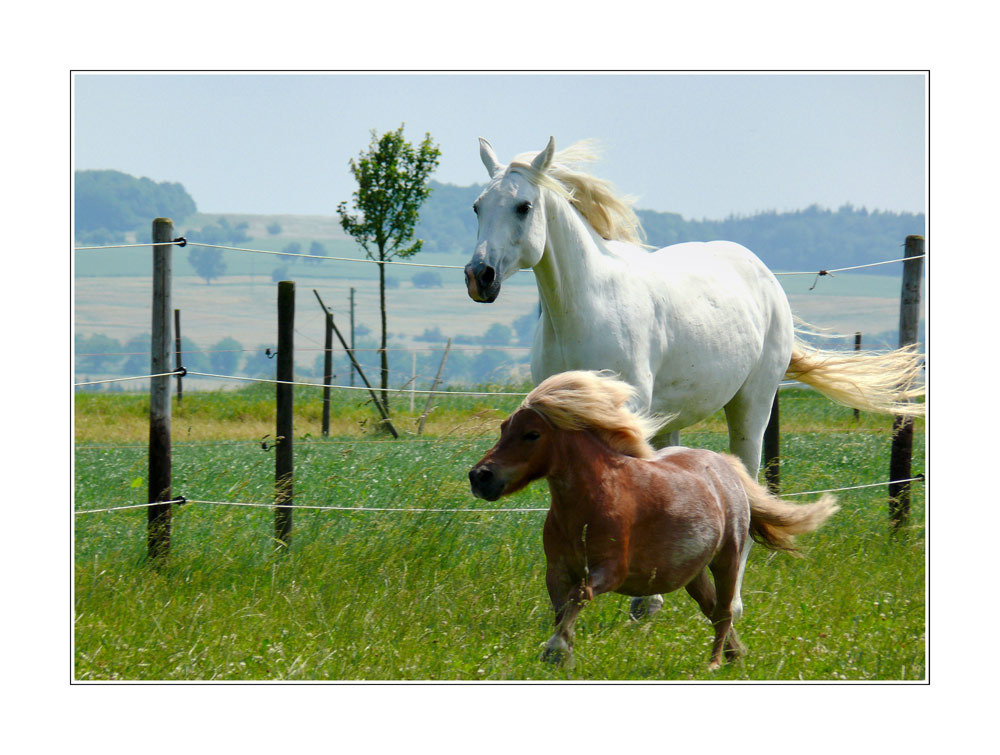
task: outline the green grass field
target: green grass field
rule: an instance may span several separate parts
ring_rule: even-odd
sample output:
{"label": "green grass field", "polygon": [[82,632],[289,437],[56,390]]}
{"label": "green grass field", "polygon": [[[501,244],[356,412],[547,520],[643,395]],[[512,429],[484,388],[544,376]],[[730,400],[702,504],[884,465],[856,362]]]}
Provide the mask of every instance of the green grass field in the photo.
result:
{"label": "green grass field", "polygon": [[[174,510],[172,552],[162,565],[145,562],[145,509],[75,516],[75,679],[84,680],[917,680],[925,679],[925,549],[923,484],[914,484],[910,526],[890,534],[885,487],[840,493],[841,510],[823,530],[803,538],[804,560],[753,548],[743,588],[745,615],[737,626],[749,652],[746,658],[713,674],[706,671],[712,631],[684,590],[667,596],[663,611],[644,623],[629,621],[625,596],[603,595],[583,610],[577,623],[575,666],[555,669],[538,660],[553,623],[543,580],[542,512],[469,513],[462,509],[547,507],[547,489],[543,481],[494,505],[471,498],[466,471],[495,440],[497,425],[518,399],[445,399],[423,438],[413,435],[414,417],[396,418],[405,438],[392,442],[372,427],[371,410],[354,397],[335,399],[335,439],[320,440],[317,401],[297,404],[295,494],[297,504],[365,508],[444,508],[447,513],[296,510],[291,549],[275,554],[272,509],[190,503]],[[230,393],[191,394],[174,414],[174,492],[193,499],[267,504],[273,497],[274,453],[261,449],[259,429],[273,426],[271,392],[256,388]],[[887,480],[891,419],[865,416],[856,424],[851,412],[805,390],[782,393],[782,486],[789,493]],[[144,396],[80,395],[76,399],[76,511],[145,502]],[[683,444],[725,450],[724,424],[717,416],[681,435]],[[916,433],[915,472],[923,470],[923,422]]]}

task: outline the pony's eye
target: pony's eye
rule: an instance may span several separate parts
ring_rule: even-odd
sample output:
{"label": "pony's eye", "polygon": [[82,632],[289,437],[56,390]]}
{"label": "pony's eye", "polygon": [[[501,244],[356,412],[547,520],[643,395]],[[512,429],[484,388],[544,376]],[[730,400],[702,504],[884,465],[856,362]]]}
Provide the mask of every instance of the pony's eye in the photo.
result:
{"label": "pony's eye", "polygon": [[540,438],[541,436],[540,432],[532,430],[525,433],[522,437],[523,440],[531,442],[536,440]]}
{"label": "pony's eye", "polygon": [[517,214],[523,216],[527,215],[531,209],[532,205],[530,201],[524,201],[517,205],[516,210]]}

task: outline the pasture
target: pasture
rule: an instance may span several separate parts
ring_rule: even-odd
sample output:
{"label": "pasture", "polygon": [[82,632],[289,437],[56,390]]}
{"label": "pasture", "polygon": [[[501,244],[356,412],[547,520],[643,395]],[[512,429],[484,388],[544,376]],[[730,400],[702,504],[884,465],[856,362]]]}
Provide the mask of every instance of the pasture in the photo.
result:
{"label": "pasture", "polygon": [[[544,482],[493,505],[471,498],[466,473],[496,438],[499,422],[519,403],[517,398],[443,398],[423,437],[413,435],[414,417],[393,417],[404,438],[395,442],[373,429],[372,412],[357,396],[334,391],[333,438],[320,439],[318,396],[297,392],[295,494],[297,504],[362,508],[435,508],[446,512],[295,511],[292,547],[284,554],[274,553],[272,509],[195,504],[174,508],[172,552],[162,565],[145,562],[145,511],[141,509],[75,516],[74,679],[82,680],[431,680],[853,681],[926,679],[924,486],[916,482],[909,527],[890,534],[884,486],[838,493],[841,510],[821,531],[802,538],[806,559],[795,559],[754,547],[742,591],[747,614],[736,624],[749,655],[711,674],[707,671],[712,629],[683,590],[666,596],[663,610],[642,624],[629,621],[625,596],[603,595],[581,613],[576,630],[576,662],[572,668],[551,667],[538,660],[553,623],[545,588],[541,530],[544,512],[509,512],[549,505]],[[269,503],[273,498],[274,453],[261,449],[261,436],[274,432],[273,389],[257,387],[232,392],[192,393],[174,411],[174,493],[198,500]],[[886,481],[892,418],[853,414],[808,390],[782,392],[782,487],[787,493]],[[80,395],[76,396],[75,510],[145,502],[147,395]],[[719,415],[681,433],[684,445],[726,450],[725,423]],[[917,421],[914,472],[924,469],[924,422]],[[502,509],[494,514],[466,509]]]}

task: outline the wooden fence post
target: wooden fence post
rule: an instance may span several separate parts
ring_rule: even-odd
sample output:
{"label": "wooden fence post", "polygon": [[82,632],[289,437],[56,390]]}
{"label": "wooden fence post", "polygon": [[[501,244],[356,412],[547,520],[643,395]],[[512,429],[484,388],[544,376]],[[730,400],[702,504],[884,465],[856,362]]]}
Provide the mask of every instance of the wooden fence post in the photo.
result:
{"label": "wooden fence post", "polygon": [[411,352],[412,359],[410,407],[410,412],[413,413],[415,409],[415,395],[417,371],[417,355],[416,351]]}
{"label": "wooden fence post", "polygon": [[779,406],[780,386],[775,392],[770,417],[763,436],[763,447],[764,473],[766,484],[769,491],[776,495],[780,492],[780,415]]}
{"label": "wooden fence post", "polygon": [[[355,290],[352,286],[350,289],[350,351],[352,355],[355,347]],[[355,386],[353,370],[349,370],[350,374],[350,386],[354,387]]]}
{"label": "wooden fence post", "polygon": [[[174,309],[174,326],[175,348],[175,370],[179,372],[183,371],[182,358],[182,345],[180,319],[180,309]],[[177,396],[179,405],[182,401],[183,393],[182,381],[183,377],[181,373],[176,376],[177,384]]]}
{"label": "wooden fence post", "polygon": [[332,349],[333,327],[333,315],[324,308],[325,318],[324,374],[323,381],[322,436],[329,437],[330,415],[330,388],[332,381]]}
{"label": "wooden fence post", "polygon": [[[862,340],[862,333],[859,331],[855,333],[855,343],[854,348],[855,352],[860,352],[861,348]],[[853,411],[854,418],[857,422],[860,418],[860,412],[856,407]]]}
{"label": "wooden fence post", "polygon": [[[922,236],[912,235],[906,237],[900,308],[899,347],[917,343],[920,311],[920,293],[925,247],[925,241]],[[889,480],[908,480],[911,476],[911,468],[914,421],[912,417],[897,416],[893,420],[893,438],[891,450]],[[910,482],[894,482],[889,484],[889,517],[892,527],[898,529],[908,522],[910,507]]]}
{"label": "wooden fence post", "polygon": [[[171,420],[170,375],[151,378],[150,395],[150,424],[148,454],[148,502],[166,501],[161,505],[148,506],[147,511],[147,551],[150,558],[154,559],[167,555],[170,545],[171,521]],[[170,361],[170,331],[172,248],[173,224],[170,218],[157,218],[152,222],[153,264],[152,279],[151,374],[158,375],[171,372]]]}
{"label": "wooden fence post", "polygon": [[275,460],[275,535],[279,549],[285,549],[290,545],[292,525],[292,509],[294,490],[293,463],[293,412],[294,406],[293,387],[290,383],[294,380],[294,339],[295,283],[291,281],[280,281],[278,285],[278,320],[276,394],[277,410]]}
{"label": "wooden fence post", "polygon": [[392,424],[389,415],[369,382],[364,374],[353,353],[353,349],[349,347],[335,323],[332,314],[325,306],[317,291],[313,289],[315,295],[321,306],[329,315],[329,323],[338,339],[347,353],[353,367],[357,372],[368,389],[375,405],[383,419],[383,423],[393,436],[394,438],[398,439],[398,433]]}

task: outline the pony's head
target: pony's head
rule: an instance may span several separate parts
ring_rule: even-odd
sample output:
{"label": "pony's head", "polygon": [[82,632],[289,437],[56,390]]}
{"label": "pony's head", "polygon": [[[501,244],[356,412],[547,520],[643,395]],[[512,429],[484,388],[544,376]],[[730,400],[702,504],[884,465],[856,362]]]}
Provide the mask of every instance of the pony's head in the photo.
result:
{"label": "pony's head", "polygon": [[632,386],[605,373],[586,371],[571,371],[558,374],[546,379],[528,394],[517,411],[502,423],[500,440],[469,473],[473,495],[490,500],[515,492],[534,480],[549,474],[559,437],[567,432],[589,431],[615,452],[639,458],[652,458],[656,453],[647,440],[670,419],[654,417],[630,410],[627,405],[637,394]]}
{"label": "pony's head", "polygon": [[604,238],[640,243],[641,228],[628,199],[617,196],[609,183],[573,169],[569,165],[595,160],[595,154],[589,142],[579,142],[557,154],[554,137],[550,137],[546,148],[537,154],[528,153],[517,157],[508,165],[501,165],[488,141],[480,137],[480,156],[490,176],[490,181],[473,206],[479,225],[476,250],[465,269],[466,283],[470,297],[476,301],[490,303],[498,297],[502,282],[520,269],[537,265],[544,255],[547,239],[546,201],[555,196],[567,201],[579,211],[595,232]]}

